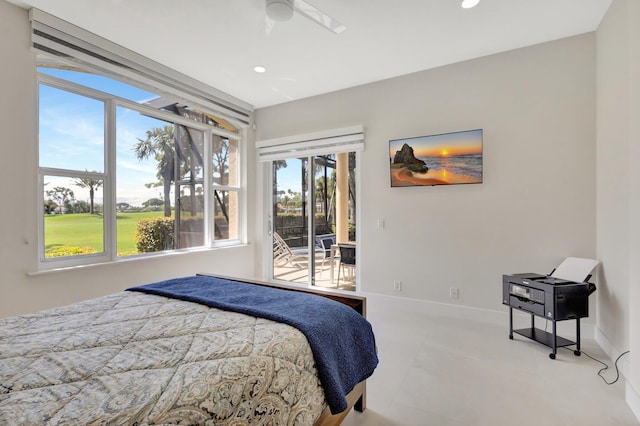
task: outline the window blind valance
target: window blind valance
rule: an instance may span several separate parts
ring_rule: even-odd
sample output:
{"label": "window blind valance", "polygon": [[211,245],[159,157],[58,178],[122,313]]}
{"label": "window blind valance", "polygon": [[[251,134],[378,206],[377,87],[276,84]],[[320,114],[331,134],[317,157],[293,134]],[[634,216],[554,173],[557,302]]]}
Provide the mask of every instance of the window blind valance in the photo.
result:
{"label": "window blind valance", "polygon": [[361,151],[364,149],[364,127],[361,125],[356,126],[334,129],[318,132],[265,140],[257,141],[256,144],[259,161],[270,161],[282,159],[304,157],[315,155],[344,152]]}
{"label": "window blind valance", "polygon": [[114,75],[158,94],[167,95],[180,102],[192,107],[215,113],[242,126],[248,125],[253,107],[249,104],[214,88],[92,33],[33,7],[30,11],[30,17],[32,32],[32,46],[35,51],[78,68],[107,75]]}

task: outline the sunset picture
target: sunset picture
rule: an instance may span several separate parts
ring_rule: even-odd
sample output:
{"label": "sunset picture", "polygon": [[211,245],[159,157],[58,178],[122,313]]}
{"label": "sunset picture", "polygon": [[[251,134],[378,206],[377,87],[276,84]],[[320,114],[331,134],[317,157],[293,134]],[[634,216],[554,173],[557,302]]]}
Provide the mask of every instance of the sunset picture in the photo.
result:
{"label": "sunset picture", "polygon": [[423,186],[461,184],[482,183],[482,151],[483,133],[482,129],[393,140],[389,141],[390,174],[392,187],[411,186]]}

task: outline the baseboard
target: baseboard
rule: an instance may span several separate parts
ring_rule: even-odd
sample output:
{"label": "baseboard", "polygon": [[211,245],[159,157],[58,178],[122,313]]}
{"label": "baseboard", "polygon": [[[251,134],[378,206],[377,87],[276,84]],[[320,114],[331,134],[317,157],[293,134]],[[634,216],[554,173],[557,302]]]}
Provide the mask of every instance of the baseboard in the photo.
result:
{"label": "baseboard", "polygon": [[[452,304],[373,293],[362,292],[361,294],[373,303],[383,303],[385,307],[396,308],[402,310],[415,310],[419,312],[429,312],[435,315],[442,315],[499,325],[503,325],[508,332],[509,321],[508,316],[508,306],[498,305],[503,309],[495,310]],[[576,331],[575,320],[557,322],[557,332],[559,336],[575,340]],[[514,309],[514,328],[528,327],[530,323],[530,315]],[[594,338],[595,325],[581,320],[581,338]],[[542,318],[536,318],[536,327],[544,329],[546,320]]]}
{"label": "baseboard", "polygon": [[635,391],[631,385],[627,381],[625,389],[625,399],[627,403],[638,420],[640,422],[640,395]]}
{"label": "baseboard", "polygon": [[[632,411],[636,418],[640,421],[640,396],[625,378],[629,376],[629,357],[625,356],[620,359],[618,363],[618,368],[622,377],[625,381],[625,400]],[[623,353],[613,345],[607,337],[597,326],[595,329],[595,340],[611,360],[615,360]]]}
{"label": "baseboard", "polygon": [[[610,360],[615,361],[623,352],[614,346],[600,328],[596,327],[594,329],[594,338],[596,342],[608,356]],[[618,363],[618,368],[621,374],[624,378],[628,377],[629,371],[629,357],[625,356],[620,359]]]}
{"label": "baseboard", "polygon": [[449,304],[418,299],[387,295],[375,293],[362,292],[360,294],[364,296],[373,303],[378,302],[389,308],[396,308],[404,311],[409,310],[414,310],[418,312],[428,312],[434,315],[444,315],[473,320],[498,324],[508,324],[508,318],[506,313],[501,311],[485,309],[460,305]]}

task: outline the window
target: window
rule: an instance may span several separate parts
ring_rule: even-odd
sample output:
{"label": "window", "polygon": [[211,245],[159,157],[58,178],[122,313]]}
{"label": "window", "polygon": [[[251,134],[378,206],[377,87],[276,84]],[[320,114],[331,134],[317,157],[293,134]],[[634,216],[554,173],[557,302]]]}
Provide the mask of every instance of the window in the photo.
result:
{"label": "window", "polygon": [[192,108],[166,96],[161,96],[104,76],[65,69],[39,68],[39,165],[41,210],[40,223],[40,261],[42,269],[108,261],[120,258],[177,249],[191,249],[238,242],[241,234],[240,149],[242,141],[240,129],[216,114]]}

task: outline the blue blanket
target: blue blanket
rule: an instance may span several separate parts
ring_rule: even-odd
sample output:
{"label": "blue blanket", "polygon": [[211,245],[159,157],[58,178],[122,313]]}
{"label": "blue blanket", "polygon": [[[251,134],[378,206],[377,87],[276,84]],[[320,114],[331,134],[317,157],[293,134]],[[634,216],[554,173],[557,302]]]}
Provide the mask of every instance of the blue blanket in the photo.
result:
{"label": "blue blanket", "polygon": [[306,337],[313,352],[319,378],[324,390],[326,400],[332,413],[336,414],[347,409],[346,395],[361,381],[367,378],[372,374],[378,363],[373,332],[370,323],[350,307],[329,299],[306,293],[290,291],[225,279],[203,276],[191,276],[131,288],[127,290],[142,292],[190,301],[217,308],[268,319],[290,325],[300,330]]}

